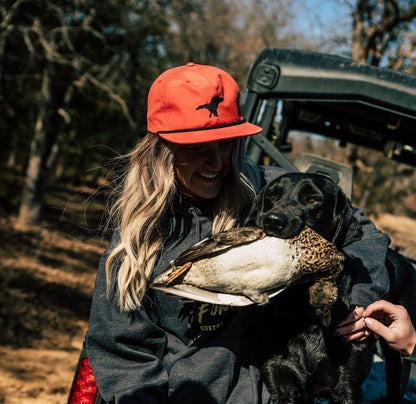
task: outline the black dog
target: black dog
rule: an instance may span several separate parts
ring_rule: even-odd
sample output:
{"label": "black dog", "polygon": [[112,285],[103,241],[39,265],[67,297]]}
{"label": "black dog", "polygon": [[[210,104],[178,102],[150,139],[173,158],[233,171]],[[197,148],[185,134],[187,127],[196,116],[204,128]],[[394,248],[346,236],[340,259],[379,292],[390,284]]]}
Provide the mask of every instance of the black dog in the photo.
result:
{"label": "black dog", "polygon": [[[309,304],[308,285],[300,285],[289,289],[274,299],[258,318],[262,325],[252,327],[256,330],[264,329],[264,324],[270,324],[270,329],[260,336],[255,332],[255,344],[260,347],[261,372],[274,402],[279,403],[314,403],[314,397],[328,398],[333,403],[361,403],[361,386],[370,373],[374,340],[369,338],[362,342],[347,343],[334,336],[334,327],[324,328]],[[317,174],[289,173],[268,184],[255,198],[245,223],[262,228],[267,234],[282,238],[291,238],[298,234],[306,225],[340,248],[362,237],[362,229],[354,214],[349,200],[339,187],[328,178]],[[415,284],[414,268],[400,255],[391,251],[388,266],[392,283],[396,286],[392,290],[391,301],[409,306],[408,302],[414,299],[414,290],[406,285]],[[386,403],[399,403],[404,394],[410,369],[408,361],[402,361],[400,355],[384,346],[386,353],[387,394]],[[347,259],[344,270],[338,280],[338,298],[332,309],[332,325],[337,324],[346,317],[351,310],[350,295],[354,273],[352,262]]]}

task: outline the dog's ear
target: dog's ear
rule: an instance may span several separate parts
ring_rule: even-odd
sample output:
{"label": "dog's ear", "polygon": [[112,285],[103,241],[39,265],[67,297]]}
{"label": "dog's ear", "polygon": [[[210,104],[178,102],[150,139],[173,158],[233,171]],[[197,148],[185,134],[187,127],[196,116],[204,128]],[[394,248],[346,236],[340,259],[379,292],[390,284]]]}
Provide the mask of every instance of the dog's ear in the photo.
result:
{"label": "dog's ear", "polygon": [[337,193],[336,204],[334,211],[334,219],[335,229],[332,241],[335,246],[339,249],[349,244],[362,238],[363,232],[361,225],[355,216],[352,207],[351,202],[340,188]]}
{"label": "dog's ear", "polygon": [[256,221],[258,212],[260,211],[263,203],[263,192],[259,192],[251,202],[247,204],[242,213],[242,222],[244,226],[256,226]]}

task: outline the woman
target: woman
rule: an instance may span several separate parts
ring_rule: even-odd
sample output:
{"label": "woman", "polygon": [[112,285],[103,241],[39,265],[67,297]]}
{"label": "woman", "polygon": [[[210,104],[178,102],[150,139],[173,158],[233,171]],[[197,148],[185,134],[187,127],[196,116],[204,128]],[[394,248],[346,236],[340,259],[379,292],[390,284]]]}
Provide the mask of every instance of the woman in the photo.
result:
{"label": "woman", "polygon": [[[189,64],[163,72],[152,85],[148,99],[148,134],[129,155],[130,163],[120,187],[119,196],[111,212],[117,228],[112,240],[99,265],[86,342],[89,359],[101,393],[106,400],[114,399],[118,403],[254,403],[270,403],[270,397],[262,382],[248,331],[258,308],[250,306],[236,310],[229,307],[182,300],[178,297],[147,289],[148,284],[158,275],[182,252],[207,236],[239,225],[239,216],[242,208],[262,186],[285,171],[276,167],[257,167],[248,160],[244,151],[244,136],[259,133],[262,129],[242,119],[239,107],[239,88],[231,76],[216,67]],[[357,212],[364,227],[365,237],[355,246],[349,246],[351,256],[367,269],[363,287],[357,271],[357,300],[351,302],[363,306],[384,297],[390,287],[384,261],[389,238],[377,230],[373,224]],[[368,292],[369,274],[376,273],[377,282]]]}

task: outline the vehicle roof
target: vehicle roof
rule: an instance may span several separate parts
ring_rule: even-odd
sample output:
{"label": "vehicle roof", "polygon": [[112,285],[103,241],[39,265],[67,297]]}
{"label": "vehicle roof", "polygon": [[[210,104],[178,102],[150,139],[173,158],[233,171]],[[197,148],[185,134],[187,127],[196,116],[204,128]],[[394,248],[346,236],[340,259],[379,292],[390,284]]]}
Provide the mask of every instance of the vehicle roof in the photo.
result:
{"label": "vehicle roof", "polygon": [[339,139],[344,143],[351,142],[380,150],[390,157],[409,164],[416,165],[416,76],[411,74],[390,69],[361,64],[345,57],[295,49],[266,48],[259,56],[253,65],[248,80],[245,113],[248,120],[253,121],[259,99],[276,99],[284,101],[286,114],[290,115],[286,122],[287,130],[296,129],[317,133]]}

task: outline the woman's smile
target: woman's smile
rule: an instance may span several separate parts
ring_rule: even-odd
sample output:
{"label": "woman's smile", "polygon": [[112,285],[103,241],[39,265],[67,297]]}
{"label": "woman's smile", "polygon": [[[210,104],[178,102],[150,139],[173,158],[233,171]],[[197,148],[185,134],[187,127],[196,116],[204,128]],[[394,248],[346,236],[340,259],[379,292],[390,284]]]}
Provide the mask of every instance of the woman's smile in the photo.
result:
{"label": "woman's smile", "polygon": [[210,173],[206,173],[199,172],[195,173],[200,176],[205,180],[216,180],[219,176],[220,173],[218,172],[214,174]]}
{"label": "woman's smile", "polygon": [[211,199],[216,197],[220,192],[224,181],[227,176],[231,166],[233,144],[233,140],[225,140],[198,144],[186,145],[178,145],[175,154],[175,167],[179,190],[188,197],[195,200]]}

